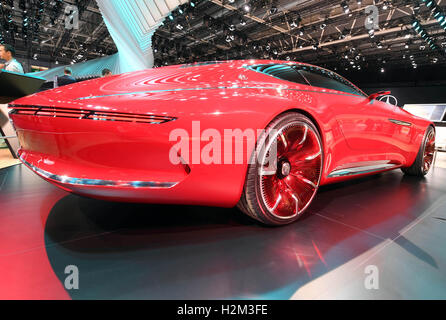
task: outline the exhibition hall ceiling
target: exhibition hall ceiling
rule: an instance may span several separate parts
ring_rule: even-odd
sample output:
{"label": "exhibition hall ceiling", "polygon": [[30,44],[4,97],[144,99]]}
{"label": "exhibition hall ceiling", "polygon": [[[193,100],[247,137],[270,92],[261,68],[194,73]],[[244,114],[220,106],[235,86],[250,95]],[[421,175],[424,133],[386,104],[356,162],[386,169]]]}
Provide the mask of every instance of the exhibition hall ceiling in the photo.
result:
{"label": "exhibition hall ceiling", "polygon": [[[66,64],[84,61],[115,53],[116,47],[109,34],[95,0],[8,0],[1,1],[0,12],[0,42],[9,43],[15,46],[19,58],[25,58],[54,63]],[[72,20],[70,16],[73,12],[73,8],[78,8],[78,15]]]}
{"label": "exhibition hall ceiling", "polygon": [[351,1],[331,0],[324,1],[246,0],[203,0],[193,2],[195,6],[185,6],[174,12],[171,19],[166,19],[164,26],[159,28],[154,40],[158,65],[165,64],[194,61],[198,59],[209,60],[248,58],[277,58],[283,60],[297,60],[326,66],[335,69],[361,69],[371,67],[380,69],[392,64],[405,64],[412,69],[420,66],[445,63],[445,50],[446,46],[445,31],[446,22],[444,14],[446,7],[446,1],[438,0]]}
{"label": "exhibition hall ceiling", "polygon": [[[414,69],[429,65],[446,65],[445,51],[446,45],[446,0],[396,0],[392,1],[354,0],[330,0],[324,1],[306,0],[194,0],[179,7],[169,15],[158,29],[152,39],[156,66],[210,60],[260,58],[303,61],[324,66],[341,71],[373,69],[383,71],[393,65],[403,66]],[[20,57],[63,64],[80,62],[116,52],[116,48],[109,34],[95,0],[10,0],[1,2],[0,21],[0,41],[15,44]],[[67,22],[70,4],[79,8],[79,24],[74,27]]]}

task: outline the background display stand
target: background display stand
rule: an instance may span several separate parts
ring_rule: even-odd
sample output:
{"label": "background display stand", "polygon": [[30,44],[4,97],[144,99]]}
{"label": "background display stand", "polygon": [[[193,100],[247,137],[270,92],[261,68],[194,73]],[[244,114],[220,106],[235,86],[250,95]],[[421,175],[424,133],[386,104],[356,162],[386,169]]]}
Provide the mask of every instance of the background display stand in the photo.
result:
{"label": "background display stand", "polygon": [[412,114],[426,119],[431,121],[435,123],[436,129],[436,145],[437,151],[446,152],[446,103],[439,103],[435,104],[407,104],[402,108]]}
{"label": "background display stand", "polygon": [[[9,120],[8,111],[8,103],[17,99],[37,92],[45,81],[45,79],[27,75],[14,73],[3,70],[0,70],[0,135],[3,137],[15,137],[15,131]],[[3,139],[6,143],[13,157],[16,158],[16,154],[20,144],[16,138],[6,138],[8,139]]]}

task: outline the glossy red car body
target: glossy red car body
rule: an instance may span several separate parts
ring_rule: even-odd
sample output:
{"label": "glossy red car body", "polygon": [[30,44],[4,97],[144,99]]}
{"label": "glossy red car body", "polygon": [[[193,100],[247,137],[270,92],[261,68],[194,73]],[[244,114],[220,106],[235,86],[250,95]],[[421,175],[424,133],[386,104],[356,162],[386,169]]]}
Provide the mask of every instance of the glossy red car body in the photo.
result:
{"label": "glossy red car body", "polygon": [[[398,107],[357,95],[282,80],[248,69],[249,65],[276,63],[284,64],[290,62],[251,60],[187,66],[170,66],[88,81],[39,93],[14,101],[10,107],[14,110],[11,114],[21,145],[19,154],[22,161],[47,180],[69,191],[94,198],[141,202],[191,204],[231,207],[239,201],[245,181],[248,163],[238,164],[172,164],[169,160],[169,151],[176,142],[169,141],[169,134],[175,129],[182,128],[191,133],[193,121],[200,121],[201,132],[207,129],[263,129],[278,115],[291,110],[300,112],[312,119],[321,134],[324,155],[321,185],[401,167],[408,167],[414,162],[430,122],[412,115]],[[367,168],[345,176],[343,170],[353,168]],[[244,156],[249,157],[253,150],[249,149]],[[208,143],[201,141],[201,148]]]}

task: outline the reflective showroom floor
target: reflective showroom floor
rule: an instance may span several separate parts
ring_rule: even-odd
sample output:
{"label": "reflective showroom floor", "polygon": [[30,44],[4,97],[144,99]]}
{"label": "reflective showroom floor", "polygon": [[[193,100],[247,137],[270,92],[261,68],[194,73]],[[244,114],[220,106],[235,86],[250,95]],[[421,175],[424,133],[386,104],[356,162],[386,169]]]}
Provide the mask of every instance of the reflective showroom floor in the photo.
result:
{"label": "reflective showroom floor", "polygon": [[[291,299],[347,298],[360,299],[446,298],[446,169],[437,166],[424,180],[405,177],[399,170],[340,184],[323,187],[309,210],[299,222],[282,228],[265,228],[244,217],[237,209],[112,203],[88,199],[69,194],[43,181],[23,166],[17,165],[0,170],[0,299],[129,299]],[[79,271],[79,290],[65,290],[65,267],[75,265]],[[369,265],[373,265],[379,289],[366,289],[366,270]]]}

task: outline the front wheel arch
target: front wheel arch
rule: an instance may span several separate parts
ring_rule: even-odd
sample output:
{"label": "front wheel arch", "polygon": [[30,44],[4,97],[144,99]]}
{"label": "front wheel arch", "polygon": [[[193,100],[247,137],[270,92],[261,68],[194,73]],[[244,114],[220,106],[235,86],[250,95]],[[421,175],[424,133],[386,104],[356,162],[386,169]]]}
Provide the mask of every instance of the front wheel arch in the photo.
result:
{"label": "front wheel arch", "polygon": [[[428,173],[433,165],[433,159],[435,155],[435,144],[436,130],[434,125],[430,124],[426,129],[424,133],[415,159],[413,163],[409,166],[401,168],[403,172],[407,175],[423,177]],[[424,169],[425,155],[426,149],[428,146],[429,141],[428,141],[430,133],[433,132],[433,143],[430,147],[430,152],[434,154],[431,155],[432,158],[427,170]]]}

